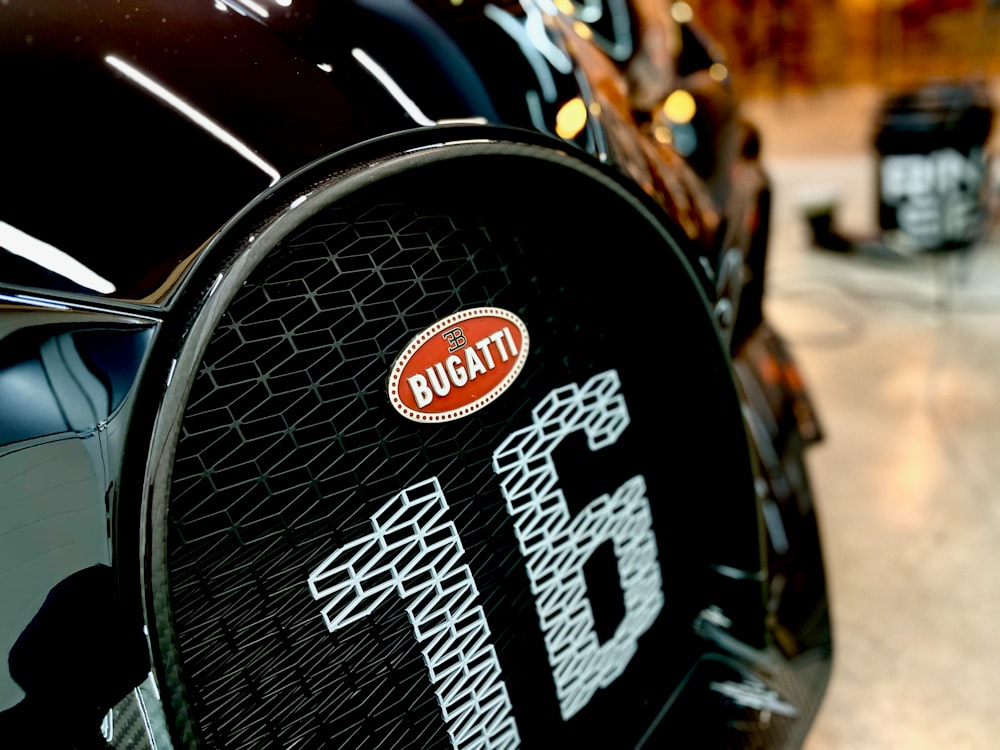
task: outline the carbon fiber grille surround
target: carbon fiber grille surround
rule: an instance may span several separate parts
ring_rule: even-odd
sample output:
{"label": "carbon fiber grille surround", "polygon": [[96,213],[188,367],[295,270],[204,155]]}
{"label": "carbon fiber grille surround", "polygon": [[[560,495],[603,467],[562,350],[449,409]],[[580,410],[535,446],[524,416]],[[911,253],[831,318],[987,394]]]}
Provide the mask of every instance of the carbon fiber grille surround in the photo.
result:
{"label": "carbon fiber grille surround", "polygon": [[[537,179],[524,179],[525,159],[441,164],[394,177],[321,211],[290,235],[251,273],[214,331],[193,381],[175,454],[165,529],[170,611],[159,613],[172,627],[187,710],[205,747],[450,747],[423,659],[402,606],[387,604],[349,628],[328,633],[305,583],[310,572],[329,553],[371,532],[371,515],[389,498],[417,482],[438,476],[473,574],[525,747],[539,746],[555,736],[584,745],[604,736],[612,747],[635,744],[694,657],[686,640],[694,614],[714,595],[702,589],[704,572],[713,564],[751,566],[759,551],[744,439],[728,369],[704,305],[677,256],[627,202],[552,165],[526,161]],[[573,511],[640,471],[648,481],[669,608],[642,640],[642,657],[570,722],[561,720],[527,575],[490,460],[501,439],[530,421],[530,411],[547,392],[612,368],[618,370],[634,422],[613,449],[590,453],[575,439],[557,451],[561,482]],[[414,334],[454,311],[481,305],[501,306],[522,317],[532,334],[531,354],[514,387],[481,412],[448,424],[418,425],[398,416],[386,402],[385,379],[393,360]],[[621,611],[614,568],[602,574],[595,554],[587,578],[597,613]],[[483,166],[523,180],[515,206],[496,182],[469,179]],[[657,348],[669,351],[673,364],[660,369]],[[713,524],[722,507],[734,526]]]}

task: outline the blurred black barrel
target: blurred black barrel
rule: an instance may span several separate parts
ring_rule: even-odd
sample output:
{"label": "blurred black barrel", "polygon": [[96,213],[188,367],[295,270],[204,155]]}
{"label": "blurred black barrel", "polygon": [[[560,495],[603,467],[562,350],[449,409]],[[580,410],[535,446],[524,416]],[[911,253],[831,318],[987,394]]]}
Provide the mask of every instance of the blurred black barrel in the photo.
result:
{"label": "blurred black barrel", "polygon": [[993,111],[985,87],[978,84],[935,82],[885,99],[878,116],[875,145],[878,155],[879,225],[884,232],[899,230],[913,249],[924,251],[946,251],[968,247],[980,237],[987,223],[987,203],[986,199],[988,162],[985,146],[992,127]]}

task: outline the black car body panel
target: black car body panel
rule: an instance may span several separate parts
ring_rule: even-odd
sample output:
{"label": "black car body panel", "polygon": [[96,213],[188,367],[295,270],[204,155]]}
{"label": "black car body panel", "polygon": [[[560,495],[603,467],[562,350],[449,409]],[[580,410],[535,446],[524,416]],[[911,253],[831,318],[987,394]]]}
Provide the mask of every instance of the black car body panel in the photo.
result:
{"label": "black car body panel", "polygon": [[[100,747],[102,731],[114,747],[533,746],[552,736],[619,746],[797,747],[808,728],[830,671],[829,627],[816,519],[800,453],[820,432],[794,364],[762,315],[769,189],[752,128],[741,121],[709,43],[685,22],[673,82],[696,105],[693,119],[674,122],[634,106],[628,84],[648,23],[648,3],[443,2],[9,2],[0,7],[0,77],[7,104],[0,141],[7,177],[0,207],[0,560],[0,736],[25,742],[49,716],[45,745]],[[336,555],[361,541],[416,488],[445,507],[448,566],[425,568],[440,587],[458,570],[472,582],[432,612],[467,622],[478,646],[444,640],[488,699],[439,672],[410,597],[411,573],[387,572],[405,604],[370,610],[356,622],[323,604]],[[526,367],[501,400],[446,424],[413,425],[391,409],[385,386],[393,360],[428,325],[483,306],[510,311],[532,334]],[[561,436],[539,454],[571,525],[545,520],[552,556],[574,553],[570,588],[552,582],[517,493],[538,468],[505,452],[511,440],[537,440],[535,429]],[[543,416],[570,397],[619,419],[618,431]],[[642,515],[653,558],[600,519]],[[591,639],[596,667],[562,661],[585,641],[556,645],[564,626]],[[617,486],[616,499],[607,511],[588,498]],[[568,625],[581,595],[588,625]]]}

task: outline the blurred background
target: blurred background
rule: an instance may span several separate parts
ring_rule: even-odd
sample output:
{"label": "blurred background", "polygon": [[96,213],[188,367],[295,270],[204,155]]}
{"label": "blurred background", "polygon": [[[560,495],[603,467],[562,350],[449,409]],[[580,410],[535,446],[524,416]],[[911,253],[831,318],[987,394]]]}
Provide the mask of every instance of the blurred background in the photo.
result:
{"label": "blurred background", "polygon": [[1000,9],[980,0],[922,0],[887,2],[868,0],[703,0],[692,3],[697,18],[721,43],[746,115],[762,129],[764,157],[774,180],[773,236],[768,271],[768,313],[795,353],[818,406],[827,437],[808,457],[819,505],[832,599],[835,648],[834,678],[806,750],[987,750],[1000,746],[1000,438],[1000,238],[992,215],[997,193],[997,129],[994,123],[984,148],[987,176],[982,197],[983,238],[945,252],[892,252],[820,249],[807,217],[825,205],[838,232],[850,238],[878,238],[881,154],[875,147],[881,109],[889,96],[934,81],[981,86],[994,108],[1000,100]]}
{"label": "blurred background", "polygon": [[739,92],[745,95],[772,95],[835,86],[867,84],[895,87],[915,86],[934,76],[1000,75],[1000,56],[994,51],[1000,38],[1000,4],[977,0],[691,0],[697,18],[723,46]]}

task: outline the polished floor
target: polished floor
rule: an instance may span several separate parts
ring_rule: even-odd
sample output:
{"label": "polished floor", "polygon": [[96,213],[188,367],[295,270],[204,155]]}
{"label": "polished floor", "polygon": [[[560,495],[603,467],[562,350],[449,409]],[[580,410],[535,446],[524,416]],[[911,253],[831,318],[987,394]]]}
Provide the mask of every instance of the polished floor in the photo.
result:
{"label": "polished floor", "polygon": [[812,247],[803,207],[828,198],[837,202],[836,225],[847,235],[876,232],[874,113],[882,93],[871,86],[749,101],[744,111],[763,128],[765,156],[775,182],[774,238],[768,281],[770,318],[791,345],[815,398],[826,429],[826,440],[808,456],[821,514],[831,591],[836,652],[833,680],[805,750],[989,750],[1000,747],[1000,455],[1000,232],[968,253],[890,260],[832,254]]}

